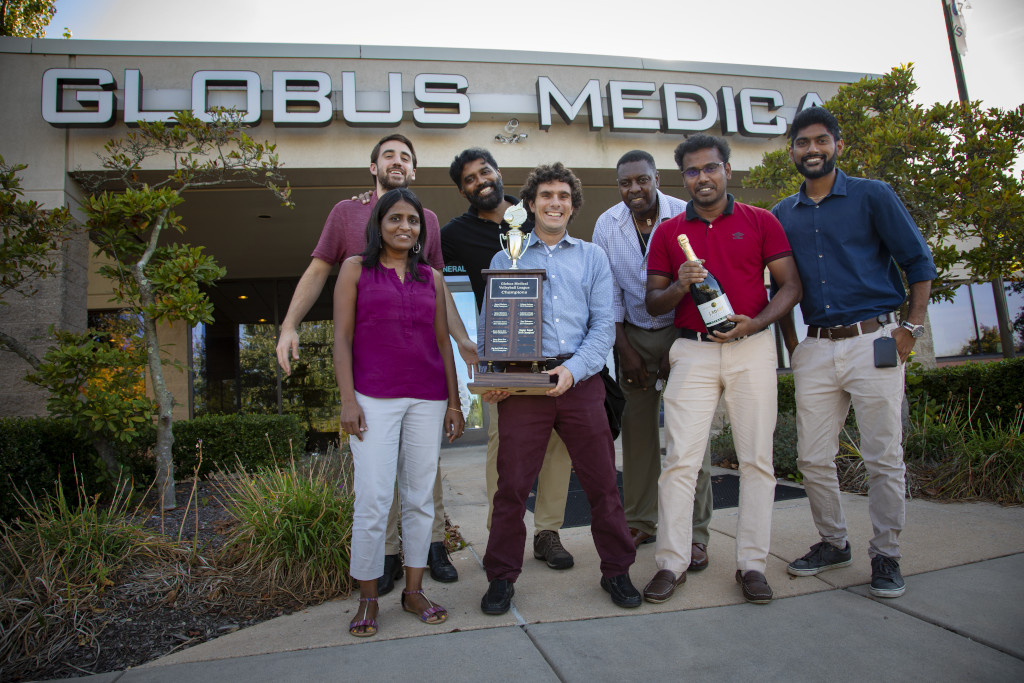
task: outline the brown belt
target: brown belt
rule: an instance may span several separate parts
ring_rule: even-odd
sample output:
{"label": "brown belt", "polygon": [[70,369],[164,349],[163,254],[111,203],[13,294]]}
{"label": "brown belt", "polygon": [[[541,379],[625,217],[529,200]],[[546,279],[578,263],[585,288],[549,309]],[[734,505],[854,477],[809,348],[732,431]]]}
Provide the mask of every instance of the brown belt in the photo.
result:
{"label": "brown belt", "polygon": [[835,340],[852,338],[864,334],[868,334],[877,331],[882,325],[893,321],[893,314],[883,314],[874,318],[851,325],[821,328],[816,326],[807,326],[807,337]]}

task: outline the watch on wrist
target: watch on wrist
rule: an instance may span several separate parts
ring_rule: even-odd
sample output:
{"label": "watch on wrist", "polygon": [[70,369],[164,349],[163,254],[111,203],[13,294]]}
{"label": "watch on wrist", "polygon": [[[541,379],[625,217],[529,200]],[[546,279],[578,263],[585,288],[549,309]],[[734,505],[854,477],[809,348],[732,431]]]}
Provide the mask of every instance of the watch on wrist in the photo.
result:
{"label": "watch on wrist", "polygon": [[901,322],[900,326],[909,331],[914,339],[920,338],[924,335],[925,329],[924,325],[916,325],[905,320]]}

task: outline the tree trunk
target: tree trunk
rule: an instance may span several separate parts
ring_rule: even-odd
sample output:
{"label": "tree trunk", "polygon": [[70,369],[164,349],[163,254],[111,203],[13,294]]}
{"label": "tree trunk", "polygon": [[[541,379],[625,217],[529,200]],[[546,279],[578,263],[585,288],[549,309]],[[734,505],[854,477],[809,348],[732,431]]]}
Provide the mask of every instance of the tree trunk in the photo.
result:
{"label": "tree trunk", "polygon": [[139,262],[132,267],[132,274],[138,285],[143,322],[143,337],[146,348],[150,377],[158,410],[155,454],[156,464],[156,484],[160,493],[161,509],[166,510],[177,508],[174,481],[172,413],[174,400],[166,385],[163,373],[155,319],[150,312],[155,308],[155,298],[152,286],[145,274],[145,269],[155,249],[167,212],[165,211],[152,231],[148,247]]}
{"label": "tree trunk", "polygon": [[111,443],[108,439],[101,437],[94,437],[92,442],[105,468],[110,484],[109,488],[116,489],[122,475],[122,467],[116,456],[116,451]]}

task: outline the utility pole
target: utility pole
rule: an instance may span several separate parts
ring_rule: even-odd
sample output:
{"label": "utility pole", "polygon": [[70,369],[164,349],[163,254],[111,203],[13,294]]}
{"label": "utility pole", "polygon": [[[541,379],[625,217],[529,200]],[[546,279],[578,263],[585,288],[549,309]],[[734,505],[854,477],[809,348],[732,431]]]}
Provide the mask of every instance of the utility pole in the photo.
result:
{"label": "utility pole", "polygon": [[[1003,355],[1006,359],[1015,357],[1015,352],[1013,334],[1010,327],[1007,301],[1004,284],[1000,276],[991,281]],[[960,103],[969,104],[969,98],[960,54],[957,48],[954,30],[953,16],[955,0],[940,0],[942,6]]]}

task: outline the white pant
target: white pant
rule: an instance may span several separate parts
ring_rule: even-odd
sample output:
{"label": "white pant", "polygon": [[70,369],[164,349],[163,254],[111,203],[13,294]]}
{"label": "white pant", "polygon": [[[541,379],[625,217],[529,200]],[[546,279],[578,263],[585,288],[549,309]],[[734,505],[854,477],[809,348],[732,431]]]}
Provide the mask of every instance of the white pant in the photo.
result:
{"label": "white pant", "polygon": [[678,576],[687,570],[691,558],[692,520],[695,485],[704,457],[712,422],[719,400],[723,399],[732,426],[740,473],[739,511],[736,541],[736,563],[739,570],[764,572],[769,549],[775,485],[773,465],[773,437],[777,415],[777,358],[773,337],[768,331],[763,331],[745,339],[725,344],[678,339],[670,349],[671,370],[664,394],[665,407],[666,455],[659,481],[659,521],[655,557],[658,568],[670,570]]}
{"label": "white pant", "polygon": [[433,517],[433,488],[438,466],[439,451],[447,402],[403,398],[379,399],[356,393],[356,399],[364,414],[367,427],[362,441],[350,437],[350,446],[353,453],[355,502],[354,507],[350,573],[358,581],[373,580],[383,575],[386,524],[393,497],[396,477],[402,505],[402,535],[406,567],[426,567]]}
{"label": "white pant", "polygon": [[[809,337],[799,344],[792,355],[797,411],[798,447],[798,465],[810,504],[813,519],[821,539],[841,548],[847,543],[847,525],[842,510],[835,461],[839,448],[839,436],[852,401],[861,437],[860,453],[869,476],[869,511],[874,535],[869,544],[869,554],[900,558],[898,536],[905,523],[905,466],[903,460],[901,413],[904,394],[904,364],[888,368],[875,368],[873,344],[884,332],[878,332],[836,341]],[[896,325],[885,325],[890,336]]]}

